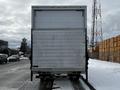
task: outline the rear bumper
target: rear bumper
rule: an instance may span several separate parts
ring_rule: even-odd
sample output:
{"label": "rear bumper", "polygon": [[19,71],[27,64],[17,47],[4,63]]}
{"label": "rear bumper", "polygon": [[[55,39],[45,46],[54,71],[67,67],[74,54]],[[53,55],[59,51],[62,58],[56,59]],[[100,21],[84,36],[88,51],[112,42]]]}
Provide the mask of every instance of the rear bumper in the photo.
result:
{"label": "rear bumper", "polygon": [[44,68],[32,67],[31,70],[33,73],[38,73],[45,72],[49,72],[54,74],[58,74],[67,73],[76,72],[85,73],[85,68]]}

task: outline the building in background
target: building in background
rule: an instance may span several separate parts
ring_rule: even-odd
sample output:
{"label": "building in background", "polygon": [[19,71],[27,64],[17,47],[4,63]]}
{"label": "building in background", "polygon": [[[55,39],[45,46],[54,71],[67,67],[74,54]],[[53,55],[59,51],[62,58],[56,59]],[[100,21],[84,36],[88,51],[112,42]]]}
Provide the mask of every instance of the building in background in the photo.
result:
{"label": "building in background", "polygon": [[0,40],[0,50],[2,50],[8,48],[8,41]]}
{"label": "building in background", "polygon": [[0,40],[0,53],[8,54],[9,55],[8,42],[9,41]]}
{"label": "building in background", "polygon": [[102,42],[99,43],[97,47],[93,48],[93,49],[92,51],[90,47],[89,50],[89,56],[92,58],[94,58],[90,56],[94,56],[95,59],[99,59],[104,61],[108,61],[120,63],[120,35],[117,36],[113,37],[102,41]]}

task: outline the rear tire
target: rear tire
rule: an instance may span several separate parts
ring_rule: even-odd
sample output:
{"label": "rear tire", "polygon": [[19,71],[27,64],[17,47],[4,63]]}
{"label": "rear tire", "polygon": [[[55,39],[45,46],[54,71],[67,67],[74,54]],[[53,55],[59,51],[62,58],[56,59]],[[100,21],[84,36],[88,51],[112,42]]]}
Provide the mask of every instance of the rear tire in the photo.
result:
{"label": "rear tire", "polygon": [[68,74],[69,79],[72,80],[78,80],[80,77],[80,73],[79,72],[77,73],[78,72],[74,73]]}
{"label": "rear tire", "polygon": [[80,77],[76,75],[73,75],[68,77],[70,78],[68,79],[73,80],[79,80]]}
{"label": "rear tire", "polygon": [[33,81],[33,72],[31,70],[31,81]]}
{"label": "rear tire", "polygon": [[7,61],[4,62],[7,63]]}

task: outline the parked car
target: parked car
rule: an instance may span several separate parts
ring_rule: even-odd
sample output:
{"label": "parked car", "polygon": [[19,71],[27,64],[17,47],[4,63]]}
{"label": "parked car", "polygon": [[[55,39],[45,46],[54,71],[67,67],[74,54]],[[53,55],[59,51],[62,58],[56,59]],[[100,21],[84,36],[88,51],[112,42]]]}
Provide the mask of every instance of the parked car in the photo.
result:
{"label": "parked car", "polygon": [[21,55],[19,59],[22,60],[28,60],[29,58],[22,55],[22,57]]}
{"label": "parked car", "polygon": [[0,54],[0,63],[7,63],[7,59],[8,55],[6,54]]}
{"label": "parked car", "polygon": [[19,59],[19,55],[13,55],[9,57],[8,58],[9,63],[10,62],[17,61],[21,60]]}

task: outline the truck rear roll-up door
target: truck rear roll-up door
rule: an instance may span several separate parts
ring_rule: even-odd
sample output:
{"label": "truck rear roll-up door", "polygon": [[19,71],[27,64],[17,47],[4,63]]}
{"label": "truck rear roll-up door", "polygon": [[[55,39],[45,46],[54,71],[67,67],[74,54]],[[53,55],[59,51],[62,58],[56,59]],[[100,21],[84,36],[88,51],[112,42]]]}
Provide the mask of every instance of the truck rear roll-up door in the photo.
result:
{"label": "truck rear roll-up door", "polygon": [[83,66],[83,64],[85,56],[85,44],[83,31],[78,30],[74,30],[74,33],[73,30],[65,30],[67,31],[61,30],[54,30],[46,31],[42,30],[44,31],[34,31],[33,35],[34,37],[33,46],[34,48],[33,53],[34,60],[33,64],[38,66],[41,67],[58,68],[71,68],[69,67],[76,68],[76,67],[78,68]]}

